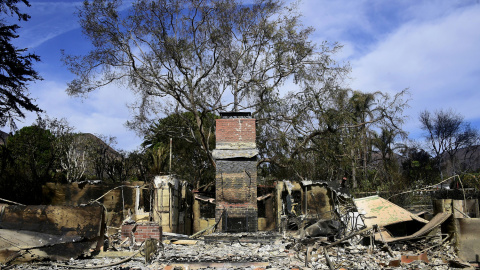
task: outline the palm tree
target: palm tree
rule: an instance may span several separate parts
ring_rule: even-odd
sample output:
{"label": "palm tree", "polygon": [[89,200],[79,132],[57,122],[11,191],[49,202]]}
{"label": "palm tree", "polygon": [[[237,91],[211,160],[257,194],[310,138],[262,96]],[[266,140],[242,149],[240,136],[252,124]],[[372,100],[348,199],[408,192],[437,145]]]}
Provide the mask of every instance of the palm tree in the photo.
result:
{"label": "palm tree", "polygon": [[[353,91],[353,94],[349,101],[352,119],[352,124],[357,128],[359,135],[358,141],[360,142],[358,149],[358,155],[362,162],[363,174],[363,178],[367,178],[367,168],[369,149],[371,146],[369,135],[368,124],[371,123],[374,118],[374,111],[372,110],[372,106],[375,105],[376,96],[379,92],[371,93],[364,93],[357,91]],[[356,189],[357,183],[354,170],[356,166],[356,158],[353,158],[352,165],[352,187]],[[353,157],[357,154],[352,153]]]}
{"label": "palm tree", "polygon": [[372,144],[380,153],[384,171],[385,175],[383,176],[389,181],[393,180],[392,179],[391,175],[394,174],[393,169],[395,168],[394,157],[394,151],[397,147],[394,147],[395,138],[398,134],[393,129],[382,128],[380,134],[374,133],[373,134]]}

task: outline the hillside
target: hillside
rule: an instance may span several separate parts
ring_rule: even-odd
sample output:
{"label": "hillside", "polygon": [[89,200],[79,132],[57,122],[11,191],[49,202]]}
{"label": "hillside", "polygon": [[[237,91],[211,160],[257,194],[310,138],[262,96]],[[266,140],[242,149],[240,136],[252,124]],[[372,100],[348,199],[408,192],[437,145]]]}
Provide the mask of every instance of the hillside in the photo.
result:
{"label": "hillside", "polygon": [[82,141],[89,143],[89,147],[106,150],[105,151],[107,155],[113,157],[119,157],[120,155],[118,152],[101,139],[94,135],[90,133],[78,133],[76,136]]}
{"label": "hillside", "polygon": [[[458,149],[455,155],[455,159],[457,160],[457,172],[475,172],[480,171],[480,145],[476,145],[470,147]],[[452,167],[448,153],[444,152],[442,155],[442,167],[447,169],[447,173],[449,174],[453,173]],[[401,165],[406,159],[406,157],[399,155],[395,154],[396,158]],[[432,159],[435,157],[431,157]]]}
{"label": "hillside", "polygon": [[[480,145],[475,145],[477,146],[473,146],[466,148],[459,149],[456,154],[456,158],[458,161],[459,166],[460,164],[460,169],[461,171],[465,171],[474,172],[479,170],[480,168]],[[444,157],[443,157],[448,166],[450,167],[448,154],[444,152]]]}
{"label": "hillside", "polygon": [[107,177],[106,173],[106,164],[110,161],[117,160],[121,160],[122,156],[114,149],[100,138],[90,133],[79,133],[75,135],[74,142],[74,146],[77,150],[82,152],[85,151],[87,152],[86,166],[85,176],[89,177],[93,177],[101,179],[100,174],[104,176],[102,177]]}
{"label": "hillside", "polygon": [[[82,141],[90,145],[89,146],[89,147],[101,149],[105,149],[106,152],[108,156],[118,157],[120,154],[110,146],[101,139],[94,135],[90,133],[80,133],[76,135],[79,139],[79,141]],[[2,145],[6,143],[7,138],[9,134],[5,132],[0,130],[0,145]]]}

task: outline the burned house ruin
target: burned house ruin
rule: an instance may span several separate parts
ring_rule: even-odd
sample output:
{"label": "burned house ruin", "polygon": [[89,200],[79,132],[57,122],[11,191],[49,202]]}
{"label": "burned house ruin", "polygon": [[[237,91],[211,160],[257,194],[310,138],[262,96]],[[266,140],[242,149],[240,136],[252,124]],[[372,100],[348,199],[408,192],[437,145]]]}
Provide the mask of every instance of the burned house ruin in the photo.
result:
{"label": "burned house ruin", "polygon": [[[171,175],[156,175],[150,183],[137,182],[109,185],[93,182],[66,184],[50,183],[42,187],[47,206],[0,205],[0,267],[11,267],[13,263],[52,260],[46,268],[37,268],[42,270],[67,266],[54,261],[69,260],[69,264],[78,263],[74,268],[82,268],[92,264],[94,268],[112,267],[116,265],[138,268],[140,263],[131,259],[143,251],[148,269],[172,269],[177,267],[192,269],[216,268],[251,269],[255,268],[298,269],[302,266],[314,269],[339,269],[344,266],[354,269],[373,269],[398,267],[402,269],[424,269],[428,266],[446,270],[459,265],[463,267],[479,266],[479,199],[468,196],[463,189],[462,200],[444,199],[417,193],[398,201],[419,202],[423,211],[427,205],[414,196],[427,198],[430,212],[409,210],[395,203],[389,196],[374,194],[352,198],[339,181],[299,181],[283,179],[270,182],[257,180],[256,120],[248,113],[221,113],[222,118],[216,120],[216,147],[212,154],[217,164],[215,182],[195,189],[188,182]],[[109,256],[126,256],[130,257],[111,263]]]}

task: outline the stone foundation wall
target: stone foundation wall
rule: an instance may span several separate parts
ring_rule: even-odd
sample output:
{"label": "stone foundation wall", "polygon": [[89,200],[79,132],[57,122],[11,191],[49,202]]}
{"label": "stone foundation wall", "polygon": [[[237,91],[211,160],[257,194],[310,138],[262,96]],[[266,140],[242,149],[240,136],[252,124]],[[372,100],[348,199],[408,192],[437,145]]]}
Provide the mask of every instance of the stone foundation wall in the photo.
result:
{"label": "stone foundation wall", "polygon": [[[97,184],[81,183],[61,184],[48,182],[42,187],[43,195],[43,199],[42,204],[46,205],[65,206],[78,206],[83,204],[87,204],[93,200],[98,200],[105,207],[106,211],[107,230],[109,234],[114,234],[117,230],[113,228],[122,226],[122,221],[127,217],[129,209],[135,215],[134,218],[137,218],[137,214],[148,217],[148,212],[144,212],[145,207],[151,208],[149,205],[144,205],[149,201],[144,198],[144,195],[149,195],[141,188],[145,182],[120,183],[116,184]],[[121,185],[125,186],[121,188],[116,188]]]}

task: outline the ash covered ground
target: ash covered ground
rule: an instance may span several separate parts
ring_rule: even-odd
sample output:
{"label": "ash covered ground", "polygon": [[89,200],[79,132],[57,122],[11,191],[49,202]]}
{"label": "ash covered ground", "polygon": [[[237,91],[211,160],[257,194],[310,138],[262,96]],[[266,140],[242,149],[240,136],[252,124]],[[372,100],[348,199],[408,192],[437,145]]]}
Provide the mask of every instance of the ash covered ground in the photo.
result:
{"label": "ash covered ground", "polygon": [[[329,242],[326,238],[301,238],[298,233],[283,235],[272,233],[264,234],[260,233],[214,234],[199,239],[195,242],[188,239],[188,244],[174,244],[175,240],[168,240],[158,244],[158,248],[151,262],[147,263],[141,253],[130,259],[126,260],[127,256],[112,258],[113,252],[105,252],[90,258],[71,260],[67,262],[44,262],[13,265],[7,269],[143,269],[314,269],[458,269],[466,267],[458,259],[450,242],[444,239],[440,235],[415,241],[411,241],[390,245],[390,254],[384,245],[365,245],[365,236],[368,240],[368,232],[362,236],[354,237],[337,245],[324,249]],[[125,254],[133,253],[140,247],[131,246],[122,248]],[[414,260],[411,263],[403,262],[409,258]]]}

